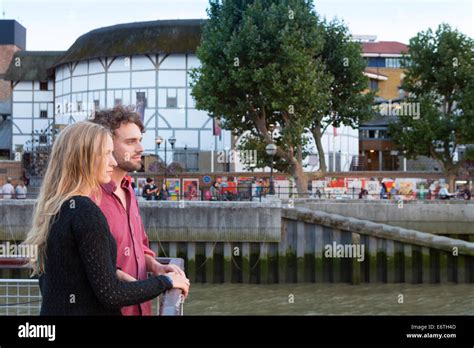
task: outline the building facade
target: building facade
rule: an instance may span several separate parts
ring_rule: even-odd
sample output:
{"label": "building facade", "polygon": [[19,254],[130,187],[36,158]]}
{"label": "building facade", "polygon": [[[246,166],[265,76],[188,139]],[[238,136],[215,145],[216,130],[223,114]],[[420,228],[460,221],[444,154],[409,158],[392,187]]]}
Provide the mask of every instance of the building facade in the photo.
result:
{"label": "building facade", "polygon": [[362,43],[362,55],[368,64],[364,74],[369,78],[369,87],[376,95],[374,107],[377,111],[377,115],[372,120],[362,123],[359,130],[359,169],[373,171],[389,171],[406,169],[406,160],[395,147],[388,133],[389,124],[396,121],[396,116],[392,116],[392,111],[401,106],[406,95],[401,86],[404,75],[402,64],[405,55],[408,51],[408,46],[400,42],[388,41],[377,41],[373,39]]}
{"label": "building facade", "polygon": [[9,81],[5,79],[5,75],[15,53],[26,48],[26,29],[14,20],[0,20],[0,159],[10,159],[11,155],[12,141],[12,123],[11,119],[12,109],[11,105],[12,89]]}
{"label": "building facade", "polygon": [[57,52],[49,51],[45,52],[35,51],[19,51],[15,53],[9,68],[6,74],[6,78],[11,81],[12,89],[12,144],[13,146],[12,151],[19,153],[26,151],[30,152],[36,148],[43,148],[51,144],[53,140],[54,130],[54,104],[55,82],[53,76],[48,76],[47,71],[48,67],[54,63],[65,52]]}
{"label": "building facade", "polygon": [[[157,155],[168,164],[178,161],[189,171],[210,170],[214,163],[211,164],[211,155],[231,146],[230,132],[222,130],[219,137],[213,136],[213,122],[206,112],[196,110],[191,93],[189,72],[200,64],[194,52],[200,40],[202,20],[157,21],[127,24],[97,29],[82,36],[65,52],[18,52],[10,64],[6,77],[11,83],[13,94],[12,106],[14,118],[13,125],[12,150],[18,152],[51,143],[55,132],[69,124],[91,118],[96,110],[111,108],[118,104],[135,108],[141,114],[146,130],[143,141],[146,153]],[[167,141],[166,145],[157,146],[155,139],[159,136]],[[177,139],[173,147],[168,140],[172,137]],[[20,60],[23,64],[15,64],[15,59]]]}

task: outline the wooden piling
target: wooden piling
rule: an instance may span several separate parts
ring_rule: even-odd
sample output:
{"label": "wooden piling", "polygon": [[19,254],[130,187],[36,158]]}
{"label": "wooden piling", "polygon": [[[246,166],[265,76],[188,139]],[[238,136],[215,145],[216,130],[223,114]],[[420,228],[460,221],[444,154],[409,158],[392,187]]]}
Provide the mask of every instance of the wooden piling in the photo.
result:
{"label": "wooden piling", "polygon": [[[353,256],[352,261],[352,269],[351,278],[352,284],[356,285],[360,284],[361,280],[361,264],[357,258]],[[361,238],[360,239],[360,234],[356,233],[351,233],[352,240],[352,244],[359,247]]]}
{"label": "wooden piling", "polygon": [[305,223],[301,221],[298,221],[296,227],[297,228],[296,233],[297,240],[296,241],[296,255],[297,283],[301,283],[305,281],[305,266],[304,262],[305,250]]}
{"label": "wooden piling", "polygon": [[413,259],[412,246],[408,244],[404,244],[403,246],[404,260],[404,282],[409,284],[413,284],[414,282],[413,271],[414,273],[413,263]]}
{"label": "wooden piling", "polygon": [[318,225],[314,225],[315,241],[314,247],[315,263],[315,282],[318,283],[322,283],[323,281],[323,250],[324,246],[323,241],[323,227]]}

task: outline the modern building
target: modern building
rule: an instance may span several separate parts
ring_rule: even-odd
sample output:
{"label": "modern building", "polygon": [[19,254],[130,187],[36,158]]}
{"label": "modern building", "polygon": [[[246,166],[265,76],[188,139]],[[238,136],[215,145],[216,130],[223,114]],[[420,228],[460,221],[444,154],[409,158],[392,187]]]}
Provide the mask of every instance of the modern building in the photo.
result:
{"label": "modern building", "polygon": [[362,55],[368,64],[364,74],[369,78],[369,89],[375,92],[376,98],[374,107],[378,110],[378,114],[371,120],[363,123],[359,129],[359,158],[356,169],[374,171],[385,171],[406,169],[406,160],[395,147],[389,136],[388,130],[389,124],[397,119],[393,110],[402,108],[405,94],[401,87],[404,76],[404,71],[402,65],[403,55],[408,52],[408,46],[400,42],[388,41],[375,41],[375,36],[362,43]]}

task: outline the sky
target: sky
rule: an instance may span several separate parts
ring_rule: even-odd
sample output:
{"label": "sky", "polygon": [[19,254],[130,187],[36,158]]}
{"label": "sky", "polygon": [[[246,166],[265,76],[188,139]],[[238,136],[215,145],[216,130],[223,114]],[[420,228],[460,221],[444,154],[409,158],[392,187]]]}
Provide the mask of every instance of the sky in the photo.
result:
{"label": "sky", "polygon": [[[27,50],[67,50],[77,38],[91,30],[116,24],[163,19],[207,18],[206,10],[209,0],[4,0],[0,0],[0,19],[17,19],[27,30]],[[320,15],[329,19],[336,17],[344,21],[353,35],[375,35],[379,41],[397,41],[405,43],[418,32],[430,28],[436,29],[439,24],[446,23],[474,39],[474,0],[315,0],[315,9]]]}

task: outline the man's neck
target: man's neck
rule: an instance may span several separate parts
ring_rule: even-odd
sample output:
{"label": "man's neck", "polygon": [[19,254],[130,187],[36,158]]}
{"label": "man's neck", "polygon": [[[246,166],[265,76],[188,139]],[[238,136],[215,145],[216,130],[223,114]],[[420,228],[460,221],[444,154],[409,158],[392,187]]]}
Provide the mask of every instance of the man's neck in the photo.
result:
{"label": "man's neck", "polygon": [[116,167],[113,172],[111,176],[112,181],[114,181],[117,185],[118,187],[127,173],[127,172],[117,167]]}

